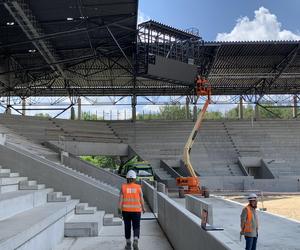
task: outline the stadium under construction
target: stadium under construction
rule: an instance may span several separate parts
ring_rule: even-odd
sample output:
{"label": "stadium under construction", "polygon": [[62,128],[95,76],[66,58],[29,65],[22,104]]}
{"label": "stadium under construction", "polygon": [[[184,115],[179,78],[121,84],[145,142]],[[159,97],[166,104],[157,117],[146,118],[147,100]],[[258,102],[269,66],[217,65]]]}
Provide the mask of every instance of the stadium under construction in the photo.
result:
{"label": "stadium under construction", "polygon": [[[0,106],[4,111],[0,118],[0,249],[60,250],[65,249],[124,249],[123,221],[117,216],[120,188],[125,179],[114,173],[94,166],[79,157],[85,155],[118,157],[122,163],[135,156],[151,164],[155,175],[155,183],[141,182],[147,211],[142,215],[140,249],[244,249],[244,244],[239,237],[241,204],[227,199],[227,195],[244,195],[254,191],[262,199],[265,194],[300,194],[300,140],[298,110],[300,87],[300,41],[224,42],[204,40],[196,29],[182,30],[151,20],[137,24],[138,0],[72,0],[66,1],[0,0]],[[263,210],[258,212],[261,223],[258,249],[299,249],[298,238],[300,231],[300,221],[276,215]],[[140,98],[151,101],[151,97],[181,97],[187,110],[186,120],[137,120],[137,111]],[[109,96],[115,105],[124,98],[129,98],[131,109],[130,120],[82,121],[82,99]],[[231,96],[230,101],[238,105],[239,119],[199,120],[197,104],[209,98],[211,105],[217,104],[216,97]],[[182,199],[182,189],[176,180],[191,176],[191,171],[186,166],[184,149],[191,131],[193,148],[188,151],[194,176],[210,194],[209,199],[187,193]],[[263,104],[269,104],[292,109],[293,119],[277,119],[271,108]],[[57,116],[45,118],[25,115],[32,110],[57,111]],[[244,118],[244,103],[255,105],[253,118],[248,120]],[[203,208],[208,214],[208,222],[214,231],[205,230],[200,218]],[[55,102],[33,105],[31,99],[51,97]],[[274,115],[274,119],[260,119],[259,109],[265,109]],[[71,119],[59,119],[64,112],[71,112]],[[64,99],[69,99],[69,104],[62,108],[57,108]],[[199,127],[194,127],[195,121],[200,121]]]}

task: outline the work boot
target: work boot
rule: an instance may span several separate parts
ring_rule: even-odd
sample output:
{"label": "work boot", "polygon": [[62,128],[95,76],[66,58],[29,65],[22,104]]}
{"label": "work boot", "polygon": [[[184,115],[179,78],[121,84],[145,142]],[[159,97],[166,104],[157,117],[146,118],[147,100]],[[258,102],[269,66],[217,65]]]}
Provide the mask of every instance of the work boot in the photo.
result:
{"label": "work boot", "polygon": [[139,250],[138,243],[138,239],[134,239],[133,244],[133,249],[135,250]]}
{"label": "work boot", "polygon": [[125,250],[131,250],[131,241],[129,240],[126,241]]}

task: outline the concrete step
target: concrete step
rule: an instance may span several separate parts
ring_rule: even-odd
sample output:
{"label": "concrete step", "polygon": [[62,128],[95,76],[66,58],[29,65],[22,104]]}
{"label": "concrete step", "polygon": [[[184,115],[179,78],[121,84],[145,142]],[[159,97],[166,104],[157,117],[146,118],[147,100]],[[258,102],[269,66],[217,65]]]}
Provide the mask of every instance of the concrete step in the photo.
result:
{"label": "concrete step", "polygon": [[80,214],[78,215],[76,214],[69,219],[65,222],[65,228],[64,233],[66,237],[90,237],[97,236],[99,235],[103,225],[103,219],[105,212],[103,211],[98,211],[93,214]]}
{"label": "concrete step", "polygon": [[63,195],[62,192],[52,192],[47,195],[47,202],[65,202],[71,200],[71,196],[69,195]]}
{"label": "concrete step", "polygon": [[0,178],[5,177],[19,177],[19,173],[0,173]]}
{"label": "concrete step", "polygon": [[17,191],[19,190],[19,186],[18,184],[10,185],[4,185],[0,184],[0,194],[4,194],[5,193]]}
{"label": "concrete step", "polygon": [[8,185],[19,184],[20,181],[23,181],[29,179],[26,177],[3,177],[1,178],[0,179],[0,185]]}
{"label": "concrete step", "polygon": [[47,195],[48,193],[53,191],[53,189],[46,189],[42,190],[34,191],[20,190],[3,194],[0,195],[0,220],[14,215],[44,204],[47,202]]}
{"label": "concrete step", "polygon": [[46,188],[44,184],[37,184],[37,181],[31,181],[25,180],[27,181],[20,181],[19,184],[19,189],[22,190],[38,190]]}
{"label": "concrete step", "polygon": [[103,225],[106,226],[117,226],[122,225],[122,219],[117,217],[113,217],[115,216],[112,214],[105,214],[103,220]]}
{"label": "concrete step", "polygon": [[10,173],[12,171],[9,169],[2,169],[4,168],[0,169],[0,173]]}
{"label": "concrete step", "polygon": [[54,249],[56,245],[60,242],[63,237],[64,227],[64,221],[67,214],[74,210],[75,206],[78,202],[71,200],[64,203],[59,202],[55,203],[47,203],[16,215],[0,221],[0,249],[9,250],[21,248],[24,249],[36,249],[43,250]]}
{"label": "concrete step", "polygon": [[97,210],[97,208],[95,207],[88,207],[88,203],[80,203],[76,205],[75,210],[75,214],[94,214]]}

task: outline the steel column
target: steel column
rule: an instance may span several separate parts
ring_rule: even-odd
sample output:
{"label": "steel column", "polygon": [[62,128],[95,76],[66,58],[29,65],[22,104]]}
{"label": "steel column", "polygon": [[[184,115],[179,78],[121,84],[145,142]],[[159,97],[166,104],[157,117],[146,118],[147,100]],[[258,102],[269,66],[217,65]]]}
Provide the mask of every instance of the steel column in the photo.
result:
{"label": "steel column", "polygon": [[132,95],[132,106],[131,104],[132,110],[132,122],[135,122],[136,120],[136,109],[137,101],[137,97],[136,95]]}
{"label": "steel column", "polygon": [[298,106],[297,108],[298,101],[298,99],[297,95],[294,95],[293,98],[293,118],[297,118],[298,114],[297,113]]}
{"label": "steel column", "polygon": [[81,120],[81,99],[79,96],[77,100],[78,112],[78,120]]}
{"label": "steel column", "polygon": [[244,118],[243,109],[243,100],[242,96],[240,96],[239,101],[239,119],[243,119]]}

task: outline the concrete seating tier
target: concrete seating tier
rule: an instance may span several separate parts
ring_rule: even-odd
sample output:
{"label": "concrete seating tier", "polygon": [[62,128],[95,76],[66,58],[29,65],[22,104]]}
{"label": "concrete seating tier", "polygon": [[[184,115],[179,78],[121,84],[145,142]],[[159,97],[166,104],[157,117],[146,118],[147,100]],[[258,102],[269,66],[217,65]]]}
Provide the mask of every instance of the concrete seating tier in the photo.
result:
{"label": "concrete seating tier", "polygon": [[70,140],[100,142],[120,142],[120,139],[115,136],[112,131],[105,122],[97,121],[93,122],[85,121],[75,121],[60,119],[55,119],[35,117],[31,117],[12,115],[3,115],[3,113],[0,117],[0,123],[6,126],[14,131],[20,135],[39,143],[46,141],[54,140],[58,140],[63,135],[65,140]]}
{"label": "concrete seating tier", "polygon": [[[167,162],[172,161],[174,166],[180,166],[179,160],[182,158],[183,148],[194,125],[193,121],[139,121],[135,123],[117,122],[111,122],[110,125],[118,136],[120,138],[127,143],[144,159],[150,161],[155,168],[156,174],[161,178],[169,179],[171,176],[167,172],[160,169],[160,159]],[[197,138],[193,147],[191,155],[192,162],[195,169],[200,175],[237,175],[242,174],[237,165],[235,165],[238,156],[229,138],[225,131],[223,123],[218,122],[205,122],[202,129]],[[218,169],[214,169],[208,164],[201,163],[217,160],[223,161]],[[227,166],[229,163],[233,169],[229,170]]]}
{"label": "concrete seating tier", "polygon": [[[300,174],[300,167],[296,164],[299,162],[300,136],[299,128],[300,124],[300,120],[265,120],[250,122],[252,121],[236,121],[226,120],[224,121],[205,121],[196,140],[191,153],[191,157],[194,168],[201,176],[238,176],[243,174],[240,168],[237,164],[237,158],[243,156],[253,156],[276,160],[285,163],[280,163],[269,164],[270,169],[274,171],[275,175],[282,176]],[[137,121],[136,123],[116,121],[110,123],[110,126],[121,139],[133,147],[135,151],[145,159],[153,163],[155,168],[159,168],[159,159],[176,162],[182,157],[183,148],[185,143],[194,124],[192,121]],[[172,166],[178,166],[178,163]],[[159,170],[155,172],[162,173]],[[162,176],[166,177],[164,173]]]}
{"label": "concrete seating tier", "polygon": [[[300,120],[280,120],[238,121],[224,120],[226,121],[205,121],[194,144],[191,154],[192,162],[197,172],[204,177],[214,174],[221,176],[243,175],[237,164],[237,157],[252,156],[284,162],[284,164],[270,164],[270,168],[280,175],[296,174],[300,171],[296,163],[299,162],[300,136],[299,130]],[[66,140],[113,142],[121,142],[128,143],[142,158],[151,162],[155,168],[160,168],[160,160],[172,161],[176,162],[182,157],[183,147],[194,125],[193,121],[138,121],[134,123],[126,121],[98,122],[75,121],[59,119],[54,120],[42,118],[1,115],[0,123],[6,125],[26,137],[39,142],[64,136]]]}
{"label": "concrete seating tier", "polygon": [[[25,177],[2,177],[0,180],[1,189],[0,190],[0,249],[10,250],[15,249],[37,249],[41,250],[48,249],[54,249],[62,240],[64,236],[73,237],[80,237],[99,236],[101,230],[103,226],[105,213],[104,211],[99,211],[94,207],[89,207],[87,203],[79,203],[79,200],[74,200],[68,195],[64,195],[60,192],[54,192],[52,188],[45,188],[45,185],[39,184],[35,181],[30,181]],[[121,222],[110,214],[106,218],[105,222],[109,225],[119,225]]]}
{"label": "concrete seating tier", "polygon": [[253,123],[253,124],[249,121],[226,121],[225,123],[228,130],[231,135],[236,146],[242,156],[259,156],[273,162],[267,165],[275,176],[285,176],[300,175],[300,168],[298,163],[300,159],[299,151],[300,147],[300,133],[299,129],[300,125],[300,120],[260,120]]}

